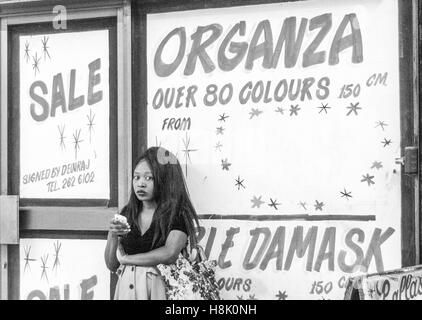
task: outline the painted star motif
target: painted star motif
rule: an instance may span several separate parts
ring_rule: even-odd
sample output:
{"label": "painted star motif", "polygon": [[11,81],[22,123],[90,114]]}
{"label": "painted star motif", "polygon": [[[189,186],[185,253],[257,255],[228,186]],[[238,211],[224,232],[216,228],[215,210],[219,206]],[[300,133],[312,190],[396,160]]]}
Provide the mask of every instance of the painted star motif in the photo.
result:
{"label": "painted star motif", "polygon": [[383,167],[382,162],[380,162],[374,161],[371,167],[371,169],[376,168],[378,170]]}
{"label": "painted star motif", "polygon": [[284,109],[281,107],[276,107],[278,108],[274,111],[279,113],[281,114],[284,114]]}
{"label": "painted star motif", "polygon": [[251,119],[255,116],[257,117],[262,113],[264,112],[262,111],[261,111],[258,109],[256,109],[252,108],[250,113],[249,114],[251,115],[249,119]]}
{"label": "painted star motif", "polygon": [[384,144],[384,148],[385,147],[391,144],[392,143],[391,139],[387,140],[386,138],[383,139],[385,140],[380,142]]}
{"label": "painted star motif", "polygon": [[258,199],[254,194],[253,199],[250,200],[253,204],[251,208],[260,208],[261,204],[266,203],[263,201],[261,201],[262,196],[258,196],[260,197]]}
{"label": "painted star motif", "polygon": [[60,264],[59,255],[59,254],[61,247],[62,244],[58,241],[57,240],[55,244],[54,242],[54,250],[55,252],[54,256],[55,258],[54,262],[52,271],[58,268]]}
{"label": "painted star motif", "polygon": [[258,300],[255,296],[255,294],[251,295],[248,296],[250,297],[246,300]]}
{"label": "painted star motif", "polygon": [[354,115],[358,115],[358,114],[357,110],[359,109],[363,109],[360,107],[358,107],[359,103],[358,101],[356,104],[351,103],[349,107],[346,108],[351,110],[347,113],[347,117],[348,116],[353,112],[356,114]]}
{"label": "painted star motif", "polygon": [[48,49],[49,47],[47,45],[49,38],[45,36],[44,36],[43,40],[40,41],[42,41],[44,57],[44,60],[46,60],[46,59],[47,54],[49,58],[51,61],[51,58],[49,54]]}
{"label": "painted star motif", "polygon": [[223,159],[221,160],[222,164],[221,162],[222,168],[222,170],[226,170],[229,171],[229,166],[233,165],[227,161],[229,160],[226,158],[224,161]]}
{"label": "painted star motif", "polygon": [[224,112],[223,115],[219,115],[220,119],[219,117],[218,121],[222,121],[225,122],[225,119],[229,117],[227,114],[226,116]]}
{"label": "painted star motif", "polygon": [[26,62],[28,63],[30,59],[30,55],[29,54],[30,50],[29,48],[29,44],[27,41],[25,44],[25,48],[24,53],[25,51],[24,58],[26,58]]}
{"label": "painted star motif", "polygon": [[324,203],[322,202],[318,202],[320,201],[316,200],[316,204],[313,206],[315,206],[315,210],[320,210],[321,212],[324,205]]}
{"label": "painted star motif", "polygon": [[39,72],[40,72],[39,67],[39,63],[41,58],[39,58],[37,57],[37,53],[35,53],[35,56],[32,56],[33,62],[33,64],[32,64],[34,72],[35,72],[35,77],[38,71]]}
{"label": "painted star motif", "polygon": [[25,258],[24,259],[25,263],[24,270],[24,274],[27,268],[30,270],[30,262],[32,261],[36,261],[36,259],[30,258],[30,256],[31,246],[25,246],[24,249]]}
{"label": "painted star motif", "polygon": [[288,296],[286,293],[286,291],[281,292],[280,290],[279,290],[277,295],[275,296],[279,299],[277,300],[286,300]]}
{"label": "painted star motif", "polygon": [[305,209],[303,210],[307,210],[306,206],[306,202],[299,202],[299,205],[303,207]]}
{"label": "painted star motif", "polygon": [[352,192],[347,192],[345,188],[344,187],[344,191],[340,191],[341,195],[342,193],[341,197],[346,197],[347,201],[349,199],[347,198],[352,198],[351,193]]}
{"label": "painted star motif", "polygon": [[190,153],[193,152],[198,151],[198,149],[190,149],[189,146],[190,142],[190,138],[187,136],[187,132],[186,135],[186,139],[187,140],[183,139],[184,147],[186,149],[181,150],[185,153],[185,172],[186,178],[188,175],[188,158],[190,163],[191,163]]}
{"label": "painted star motif", "polygon": [[217,142],[216,146],[215,144],[216,151],[218,149],[221,153],[221,149],[222,145],[220,142]]}
{"label": "painted star motif", "polygon": [[95,114],[93,115],[92,116],[92,111],[90,108],[90,112],[89,116],[87,115],[88,120],[88,124],[86,125],[88,125],[89,135],[89,140],[91,144],[91,137],[94,125]]}
{"label": "painted star motif", "polygon": [[58,126],[58,128],[60,136],[60,146],[62,150],[65,149],[65,145],[64,140],[66,137],[64,135],[65,125],[61,126],[63,127]]}
{"label": "painted star motif", "polygon": [[375,128],[380,127],[381,127],[384,132],[384,126],[388,126],[388,124],[383,121],[378,121],[377,123],[376,121],[376,125]]}
{"label": "painted star motif", "polygon": [[274,201],[271,197],[270,199],[270,204],[269,202],[268,206],[272,207],[276,210],[278,210],[277,206],[282,204],[276,202],[277,200],[275,199]]}
{"label": "painted star motif", "polygon": [[289,111],[290,111],[290,116],[294,115],[293,114],[297,116],[298,114],[298,112],[301,108],[300,109],[298,105],[293,106],[292,104],[291,107]]}
{"label": "painted star motif", "polygon": [[77,159],[77,153],[80,148],[80,143],[84,141],[82,140],[80,140],[80,136],[81,130],[80,128],[78,132],[77,129],[73,135],[74,142],[73,140],[75,152],[75,159]]}
{"label": "painted star motif", "polygon": [[366,176],[362,175],[363,179],[362,178],[361,182],[367,182],[368,184],[369,187],[371,184],[375,184],[375,182],[371,180],[375,177],[374,176],[370,176],[369,174],[364,175]]}
{"label": "painted star motif", "polygon": [[327,110],[328,109],[332,108],[330,107],[328,107],[328,103],[326,104],[321,103],[322,106],[321,107],[317,107],[321,109],[319,112],[320,113],[323,111],[325,111],[326,115],[328,113]]}
{"label": "painted star motif", "polygon": [[48,254],[42,257],[41,258],[42,265],[41,268],[42,268],[41,281],[44,277],[48,283],[47,270],[45,269],[49,268],[47,266],[48,257]]}
{"label": "painted star motif", "polygon": [[226,130],[224,128],[220,126],[221,127],[215,128],[217,129],[216,134],[217,132],[217,136],[219,134],[223,135],[223,131]]}
{"label": "painted star motif", "polygon": [[238,300],[244,300],[243,297],[243,295],[239,296],[236,296]]}
{"label": "painted star motif", "polygon": [[236,182],[235,186],[239,187],[238,188],[239,191],[240,189],[240,187],[246,188],[245,187],[243,184],[244,179],[241,180],[239,175],[238,178],[235,180]]}

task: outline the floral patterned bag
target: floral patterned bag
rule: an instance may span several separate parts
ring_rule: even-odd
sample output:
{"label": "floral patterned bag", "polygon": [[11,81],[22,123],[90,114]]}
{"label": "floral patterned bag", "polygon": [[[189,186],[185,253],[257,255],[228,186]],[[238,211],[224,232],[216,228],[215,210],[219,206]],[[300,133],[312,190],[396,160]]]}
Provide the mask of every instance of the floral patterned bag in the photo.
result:
{"label": "floral patterned bag", "polygon": [[[166,285],[166,295],[168,300],[220,300],[218,286],[215,277],[215,269],[217,264],[216,260],[207,260],[205,253],[202,247],[198,245],[192,249],[188,243],[187,248],[191,249],[190,254],[187,249],[184,254],[180,253],[178,258],[174,264],[167,265],[161,264],[157,265]],[[196,250],[196,257],[193,259],[192,251]]]}

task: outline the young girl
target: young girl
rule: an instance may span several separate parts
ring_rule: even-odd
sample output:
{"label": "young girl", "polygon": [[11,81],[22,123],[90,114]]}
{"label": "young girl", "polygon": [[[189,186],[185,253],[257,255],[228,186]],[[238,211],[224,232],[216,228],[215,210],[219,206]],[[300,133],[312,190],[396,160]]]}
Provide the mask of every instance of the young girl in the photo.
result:
{"label": "young girl", "polygon": [[121,215],[127,218],[127,222],[117,219],[111,219],[105,254],[105,259],[108,269],[117,273],[119,277],[115,293],[115,299],[134,300],[161,300],[166,299],[164,282],[156,266],[160,264],[170,264],[175,262],[179,254],[186,245],[188,237],[193,245],[197,242],[195,234],[195,224],[199,226],[197,215],[190,200],[181,167],[175,156],[163,148],[151,147],[143,154],[137,163],[134,171],[131,195],[128,203],[122,210]]}

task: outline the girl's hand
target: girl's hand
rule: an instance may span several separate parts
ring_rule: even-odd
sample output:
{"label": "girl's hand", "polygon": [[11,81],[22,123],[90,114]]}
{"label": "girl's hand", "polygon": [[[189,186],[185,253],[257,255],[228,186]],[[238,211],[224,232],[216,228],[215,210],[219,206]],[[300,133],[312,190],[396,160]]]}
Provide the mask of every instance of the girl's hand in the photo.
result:
{"label": "girl's hand", "polygon": [[125,235],[131,231],[129,224],[115,219],[114,217],[110,222],[109,229],[110,232],[115,236],[120,236]]}
{"label": "girl's hand", "polygon": [[124,250],[122,246],[119,241],[119,243],[116,252],[116,256],[121,265],[123,265],[127,264],[127,263],[126,259],[127,255]]}

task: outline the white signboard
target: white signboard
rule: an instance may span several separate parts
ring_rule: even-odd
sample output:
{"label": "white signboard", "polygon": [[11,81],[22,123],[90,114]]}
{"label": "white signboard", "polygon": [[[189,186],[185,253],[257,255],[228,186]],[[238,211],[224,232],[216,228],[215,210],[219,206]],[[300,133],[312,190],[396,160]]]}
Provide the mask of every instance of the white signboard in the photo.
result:
{"label": "white signboard", "polygon": [[20,164],[20,198],[59,198],[64,199],[75,198],[110,199],[109,174],[109,51],[108,30],[96,31],[20,36]]}
{"label": "white signboard", "polygon": [[402,270],[398,270],[384,274],[367,276],[362,278],[362,290],[364,294],[364,299],[385,300],[422,300],[422,267],[418,266]]}
{"label": "white signboard", "polygon": [[106,240],[30,239],[20,239],[20,299],[25,300],[110,300],[110,273],[105,265],[103,254]]}
{"label": "white signboard", "polygon": [[148,116],[148,146],[160,145],[174,152],[182,162],[190,193],[198,213],[203,215],[200,238],[211,258],[219,259],[218,275],[223,299],[342,299],[347,278],[357,272],[377,272],[401,266],[400,229],[401,204],[400,167],[394,160],[400,155],[399,65],[398,48],[398,2],[389,0],[307,1],[240,7],[151,14],[147,18]]}
{"label": "white signboard", "polygon": [[370,274],[358,276],[350,279],[348,281],[345,297],[345,299],[376,300],[422,300],[422,266],[418,265],[401,269],[393,270],[377,274]]}

